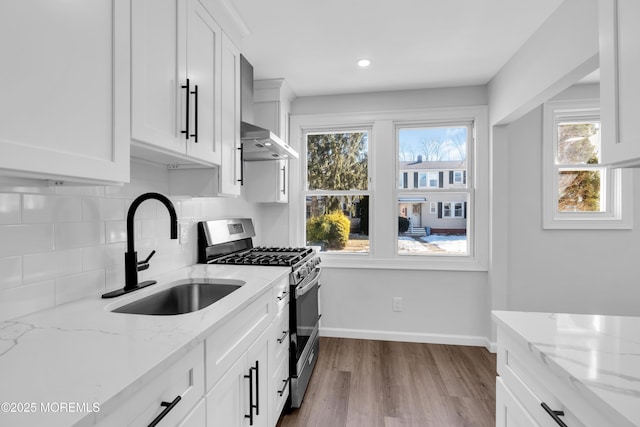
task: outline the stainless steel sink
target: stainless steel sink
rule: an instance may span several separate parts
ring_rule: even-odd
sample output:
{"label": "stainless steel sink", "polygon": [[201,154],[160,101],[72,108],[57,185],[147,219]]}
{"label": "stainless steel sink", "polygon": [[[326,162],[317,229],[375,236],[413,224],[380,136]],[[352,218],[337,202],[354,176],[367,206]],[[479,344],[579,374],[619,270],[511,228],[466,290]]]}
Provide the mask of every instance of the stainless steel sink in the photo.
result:
{"label": "stainless steel sink", "polygon": [[238,280],[216,279],[186,279],[174,282],[171,287],[112,310],[112,312],[132,314],[157,315],[175,315],[188,313],[200,310],[225,297],[246,283]]}

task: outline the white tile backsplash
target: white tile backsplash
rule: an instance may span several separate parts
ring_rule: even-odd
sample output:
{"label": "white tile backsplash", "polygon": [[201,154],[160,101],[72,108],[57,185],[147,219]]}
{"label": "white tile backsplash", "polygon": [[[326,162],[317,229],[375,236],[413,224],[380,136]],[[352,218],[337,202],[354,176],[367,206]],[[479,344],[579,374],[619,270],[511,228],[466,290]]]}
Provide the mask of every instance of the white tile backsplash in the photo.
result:
{"label": "white tile backsplash", "polygon": [[90,271],[61,278],[55,280],[55,304],[62,304],[93,295],[102,295],[105,291],[105,276],[106,274],[103,268],[98,270]]}
{"label": "white tile backsplash", "polygon": [[69,250],[63,250],[34,254],[25,255],[23,258],[23,283],[33,283],[81,272],[82,270],[82,249],[73,249]]}
{"label": "white tile backsplash", "polygon": [[0,258],[54,250],[53,228],[53,224],[32,224],[30,225],[4,225],[0,226]]}
{"label": "white tile backsplash", "polygon": [[23,197],[22,220],[23,224],[32,223],[47,223],[70,222],[78,222],[82,220],[81,201],[83,200],[78,196],[58,196],[34,194],[25,194]]}
{"label": "white tile backsplash", "polygon": [[82,222],[78,223],[65,223],[55,224],[55,246],[56,250],[75,248],[99,245],[105,243],[105,227],[103,222]]}
{"label": "white tile backsplash", "polygon": [[54,281],[50,280],[43,282],[19,286],[0,292],[0,322],[48,308],[53,307],[55,303]]}
{"label": "white tile backsplash", "polygon": [[22,284],[22,257],[16,256],[17,257],[0,258],[0,290],[11,288]]}
{"label": "white tile backsplash", "polygon": [[[124,254],[126,250],[126,214],[133,200],[142,193],[153,192],[168,194],[168,172],[166,167],[146,162],[132,161],[131,183],[121,186],[49,186],[43,181],[26,182],[22,180],[0,178],[0,321],[16,317],[88,296],[97,297],[102,293],[124,286]],[[169,216],[164,204],[154,200],[146,200],[136,209],[134,226],[135,246],[139,260],[146,258],[152,250],[158,251],[151,261],[149,270],[140,272],[140,280],[162,273],[197,263],[197,221],[233,217],[254,217],[258,215],[260,205],[248,203],[242,198],[181,198],[172,198],[180,223],[188,228],[189,243],[183,245],[169,238]]]}
{"label": "white tile backsplash", "polygon": [[0,224],[21,224],[21,217],[20,194],[6,194],[0,193]]}

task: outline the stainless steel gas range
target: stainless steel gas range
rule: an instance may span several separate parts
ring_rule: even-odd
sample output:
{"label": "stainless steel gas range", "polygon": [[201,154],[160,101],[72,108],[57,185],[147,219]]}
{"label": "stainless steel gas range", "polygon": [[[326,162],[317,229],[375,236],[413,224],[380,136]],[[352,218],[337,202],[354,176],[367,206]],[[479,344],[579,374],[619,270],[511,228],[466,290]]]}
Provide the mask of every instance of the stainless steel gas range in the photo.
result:
{"label": "stainless steel gas range", "polygon": [[290,345],[290,406],[294,408],[300,407],[315,364],[319,348],[319,294],[321,269],[320,258],[312,248],[304,247],[253,247],[253,239],[255,232],[252,220],[247,218],[198,222],[198,262],[212,264],[231,264],[241,266],[259,265],[264,266],[283,266],[291,268],[290,279],[289,329]]}

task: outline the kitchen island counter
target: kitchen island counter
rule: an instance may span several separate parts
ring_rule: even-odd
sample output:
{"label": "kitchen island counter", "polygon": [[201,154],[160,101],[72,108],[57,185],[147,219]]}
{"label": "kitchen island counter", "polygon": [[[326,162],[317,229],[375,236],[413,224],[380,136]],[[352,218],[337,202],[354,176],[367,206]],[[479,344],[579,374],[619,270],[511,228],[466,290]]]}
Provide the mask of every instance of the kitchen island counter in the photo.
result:
{"label": "kitchen island counter", "polygon": [[[538,365],[551,374],[551,379],[567,386],[565,403],[570,407],[573,401],[580,403],[572,408],[583,408],[614,422],[616,426],[640,426],[640,318],[616,316],[494,311],[493,318],[498,326],[498,348],[499,372],[502,367],[507,375],[518,367],[516,357],[509,354],[508,345],[503,345],[507,338],[517,341],[514,345],[533,357],[532,362],[524,365],[521,369],[533,371],[532,365]],[[574,411],[576,416],[586,425],[597,425],[595,419],[580,411]],[[558,388],[540,379],[552,393],[559,393]],[[505,340],[501,344],[501,335]]]}
{"label": "kitchen island counter", "polygon": [[[157,284],[115,299],[103,299],[98,296],[81,300],[19,318],[0,323],[0,402],[2,406],[0,414],[0,426],[88,426],[102,420],[131,398],[137,391],[202,342],[221,322],[239,312],[271,287],[273,283],[288,275],[291,269],[284,267],[247,266],[240,269],[230,265],[196,265],[157,276]],[[199,311],[180,315],[159,316],[112,313],[112,309],[167,287],[171,282],[186,278],[203,278],[240,280],[247,283],[228,296]]]}

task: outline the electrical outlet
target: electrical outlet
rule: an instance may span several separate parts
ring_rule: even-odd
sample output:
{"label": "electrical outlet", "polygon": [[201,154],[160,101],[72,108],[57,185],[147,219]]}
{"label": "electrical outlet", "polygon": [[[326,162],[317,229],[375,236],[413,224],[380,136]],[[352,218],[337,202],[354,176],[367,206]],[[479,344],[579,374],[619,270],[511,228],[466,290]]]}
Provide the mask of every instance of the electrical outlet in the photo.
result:
{"label": "electrical outlet", "polygon": [[189,235],[188,224],[183,223],[179,223],[179,243],[181,244],[185,244],[189,243]]}
{"label": "electrical outlet", "polygon": [[403,299],[400,297],[393,297],[392,300],[392,310],[395,312],[399,312],[403,311]]}

